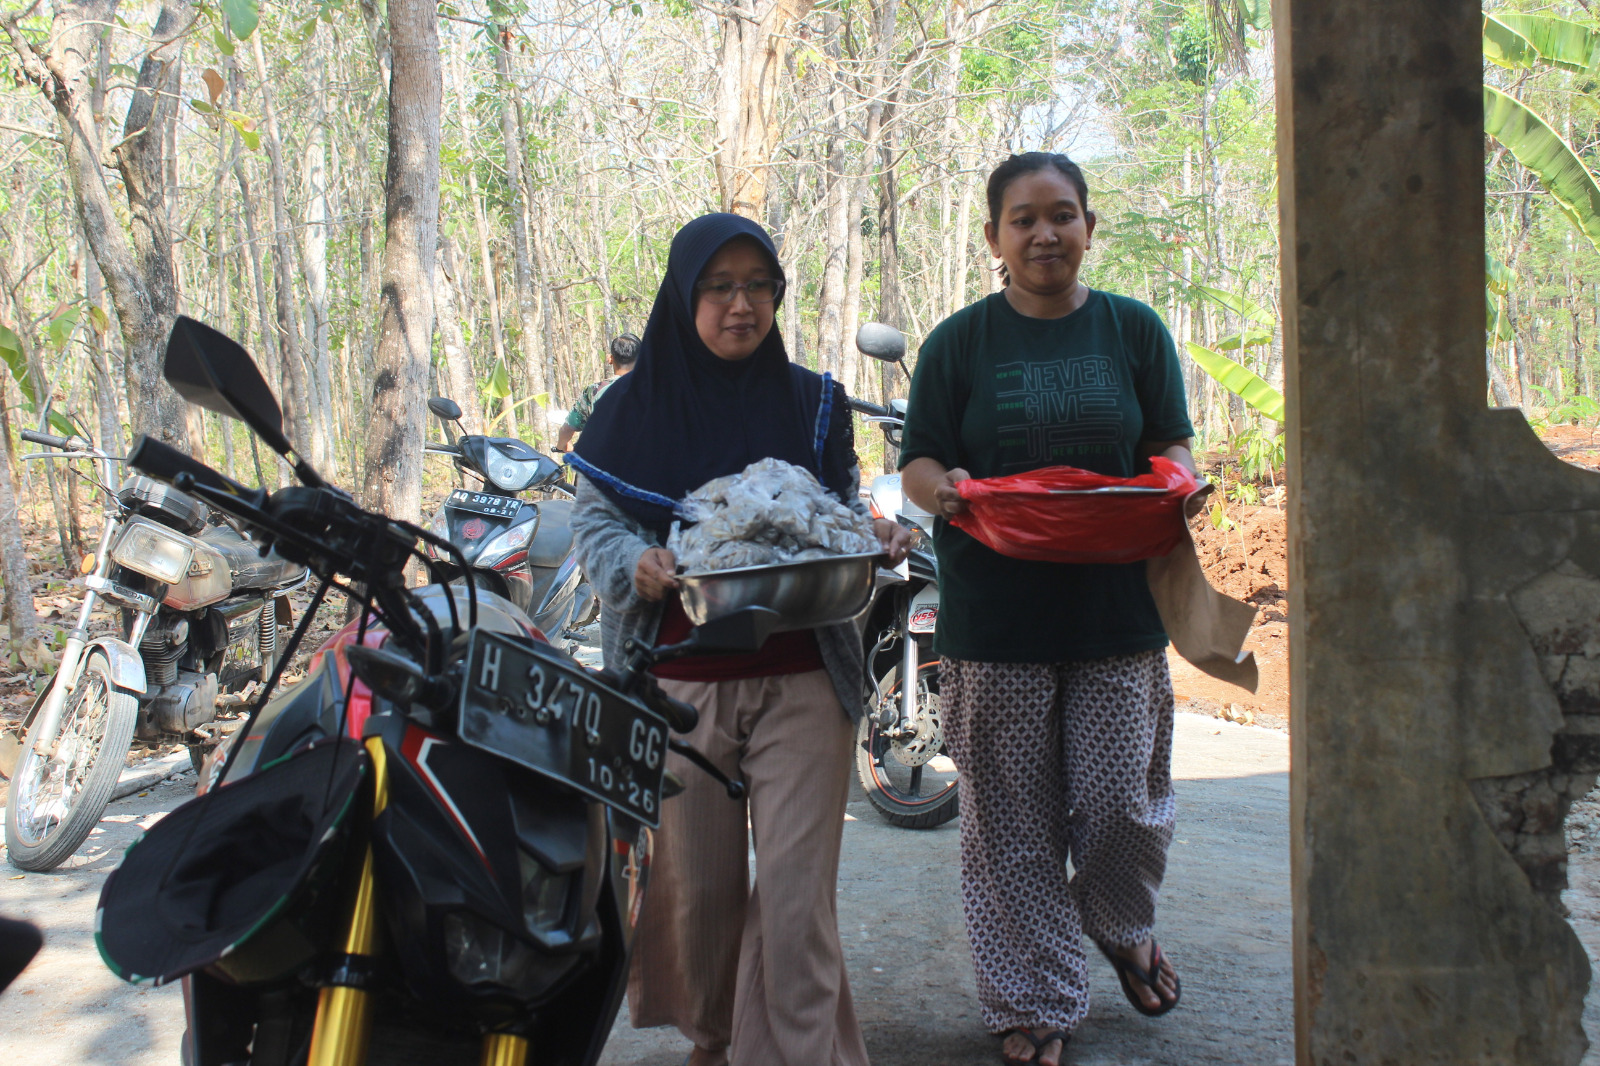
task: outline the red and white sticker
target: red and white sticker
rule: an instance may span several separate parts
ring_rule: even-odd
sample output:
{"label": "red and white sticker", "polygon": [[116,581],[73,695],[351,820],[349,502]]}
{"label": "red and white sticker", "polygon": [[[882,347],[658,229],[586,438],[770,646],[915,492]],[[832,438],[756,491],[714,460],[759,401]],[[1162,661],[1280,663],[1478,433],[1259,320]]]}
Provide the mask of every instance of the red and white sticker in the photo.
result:
{"label": "red and white sticker", "polygon": [[915,634],[933,633],[936,629],[939,607],[939,593],[936,586],[929,585],[920,590],[913,598],[909,614],[909,631]]}

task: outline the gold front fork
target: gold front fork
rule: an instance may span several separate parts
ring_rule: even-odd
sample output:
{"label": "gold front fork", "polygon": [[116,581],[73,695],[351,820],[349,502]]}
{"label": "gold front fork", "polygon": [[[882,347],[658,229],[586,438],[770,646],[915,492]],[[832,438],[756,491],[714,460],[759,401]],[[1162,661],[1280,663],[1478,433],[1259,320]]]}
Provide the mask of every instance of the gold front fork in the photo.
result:
{"label": "gold front fork", "polygon": [[529,1053],[529,1043],[526,1038],[504,1033],[490,1033],[483,1038],[482,1053],[479,1066],[526,1066]]}
{"label": "gold front fork", "polygon": [[[321,988],[307,1066],[361,1066],[365,1061],[371,1030],[371,997],[365,989],[340,985]],[[345,955],[369,957],[376,951],[377,923],[373,851],[367,844],[342,946]],[[374,737],[365,741],[374,771],[373,818],[382,812],[387,804],[387,777],[386,754],[380,738]]]}

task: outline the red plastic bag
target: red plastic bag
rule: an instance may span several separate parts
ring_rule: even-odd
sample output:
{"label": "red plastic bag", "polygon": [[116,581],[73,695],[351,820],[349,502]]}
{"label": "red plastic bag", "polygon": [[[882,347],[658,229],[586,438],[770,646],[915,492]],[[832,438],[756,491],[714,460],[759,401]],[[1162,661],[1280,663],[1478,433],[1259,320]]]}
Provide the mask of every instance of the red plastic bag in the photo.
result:
{"label": "red plastic bag", "polygon": [[1165,555],[1185,537],[1184,500],[1200,487],[1191,471],[1160,455],[1151,459],[1152,472],[1132,478],[1116,478],[1066,466],[1049,467],[1015,475],[960,481],[956,487],[971,508],[950,522],[1000,554],[1027,560],[1085,564],[1125,563]]}

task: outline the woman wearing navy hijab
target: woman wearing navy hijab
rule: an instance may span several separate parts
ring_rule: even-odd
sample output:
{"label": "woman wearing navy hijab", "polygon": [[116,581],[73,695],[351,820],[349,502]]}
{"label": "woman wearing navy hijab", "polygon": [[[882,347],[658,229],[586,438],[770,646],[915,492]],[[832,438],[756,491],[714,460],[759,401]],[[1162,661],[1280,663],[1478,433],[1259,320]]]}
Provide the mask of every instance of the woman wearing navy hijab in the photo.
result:
{"label": "woman wearing navy hijab", "polygon": [[[853,625],[775,635],[754,654],[691,658],[656,668],[666,692],[695,706],[702,717],[687,740],[748,788],[748,809],[676,754],[668,764],[688,789],[664,805],[636,937],[628,993],[634,1027],[674,1025],[693,1043],[692,1066],[866,1066],[867,1056],[851,1000],[837,927],[836,881],[852,744],[863,688],[861,646]],[[758,224],[735,215],[714,214],[695,219],[676,234],[633,371],[603,393],[569,463],[582,473],[573,520],[579,557],[602,600],[602,647],[607,664],[617,664],[628,638],[659,642],[686,637],[690,626],[678,598],[674,556],[662,546],[683,497],[706,482],[771,456],[808,469],[842,501],[864,515],[845,392],[831,380],[790,362],[774,321],[785,283],[771,239]],[[877,535],[896,561],[905,555],[906,531],[880,519]],[[749,884],[747,826],[753,831],[758,874]]]}

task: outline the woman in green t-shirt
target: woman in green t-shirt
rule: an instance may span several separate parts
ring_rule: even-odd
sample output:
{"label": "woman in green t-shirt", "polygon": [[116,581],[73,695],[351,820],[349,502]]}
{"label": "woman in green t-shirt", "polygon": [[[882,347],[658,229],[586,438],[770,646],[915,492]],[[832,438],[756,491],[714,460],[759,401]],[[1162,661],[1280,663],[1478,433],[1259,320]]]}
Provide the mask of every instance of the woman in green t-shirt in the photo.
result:
{"label": "woman in green t-shirt", "polygon": [[941,612],[935,642],[941,657],[941,701],[947,745],[961,773],[962,893],[983,1016],[990,1030],[1004,1036],[1004,1061],[1055,1066],[1088,1009],[1087,961],[1079,941],[1086,931],[1116,968],[1130,1002],[1144,1014],[1162,1014],[1179,1002],[1179,977],[1152,937],[1156,903],[1176,814],[1170,772],[1174,701],[1165,655],[1166,637],[1141,564],[1089,566],[1025,561],[1001,555],[944,521],[966,509],[955,483],[1059,465],[1130,477],[1160,454],[1193,469],[1182,375],[1171,336],[1154,311],[1136,300],[1089,289],[1078,277],[1096,225],[1082,171],[1065,156],[1032,152],[1009,158],[989,176],[986,238],[1002,265],[1005,288],[942,321],[922,344],[910,396],[901,462],[905,494],[940,518],[934,536],[941,574]]}

